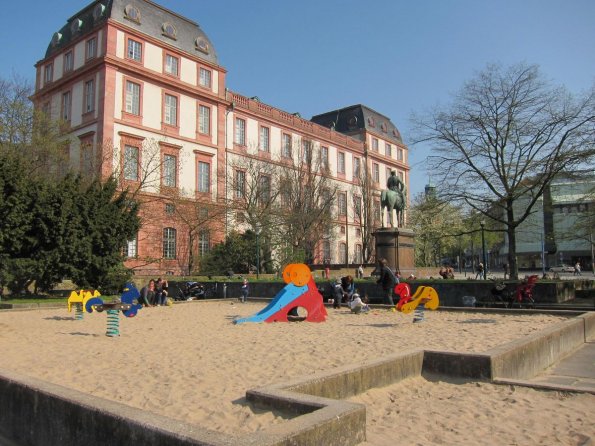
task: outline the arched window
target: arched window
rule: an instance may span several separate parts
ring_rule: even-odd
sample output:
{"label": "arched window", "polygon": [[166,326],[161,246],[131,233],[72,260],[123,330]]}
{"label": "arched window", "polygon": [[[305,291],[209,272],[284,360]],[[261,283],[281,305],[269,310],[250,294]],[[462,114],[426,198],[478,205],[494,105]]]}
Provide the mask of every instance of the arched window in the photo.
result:
{"label": "arched window", "polygon": [[355,247],[355,263],[361,264],[362,262],[362,245],[360,244],[356,244]]}
{"label": "arched window", "polygon": [[346,243],[342,242],[339,245],[339,261],[342,265],[343,264],[347,263],[347,247]]}
{"label": "arched window", "polygon": [[331,253],[330,242],[328,241],[323,241],[322,244],[322,259],[323,261],[327,261],[327,259],[330,263],[331,257]]}

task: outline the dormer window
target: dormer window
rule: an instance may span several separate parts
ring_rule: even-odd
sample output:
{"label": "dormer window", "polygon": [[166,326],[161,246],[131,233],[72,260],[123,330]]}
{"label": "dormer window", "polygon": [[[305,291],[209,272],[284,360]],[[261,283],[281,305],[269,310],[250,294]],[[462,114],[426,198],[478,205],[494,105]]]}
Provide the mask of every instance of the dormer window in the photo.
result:
{"label": "dormer window", "polygon": [[197,38],[195,41],[195,47],[197,50],[202,52],[206,54],[209,54],[209,46],[205,39],[201,38]]}
{"label": "dormer window", "polygon": [[93,16],[94,20],[98,20],[103,14],[105,10],[105,5],[101,4],[97,4],[99,5],[96,5],[93,11]]}
{"label": "dormer window", "polygon": [[55,32],[52,37],[51,44],[53,46],[55,46],[59,44],[62,38],[62,34],[58,32]]}
{"label": "dormer window", "polygon": [[380,127],[381,127],[381,130],[386,133],[387,131],[387,127],[386,123],[383,122]]}
{"label": "dormer window", "polygon": [[141,18],[139,9],[136,7],[129,4],[125,8],[125,18],[140,24],[140,18]]}
{"label": "dormer window", "polygon": [[175,40],[177,39],[177,31],[175,27],[170,23],[169,22],[165,22],[162,26],[162,34],[165,36]]}
{"label": "dormer window", "polygon": [[375,127],[375,121],[373,117],[368,117],[368,125],[371,127]]}
{"label": "dormer window", "polygon": [[72,34],[76,34],[81,28],[83,24],[83,21],[77,18],[72,21],[70,29]]}

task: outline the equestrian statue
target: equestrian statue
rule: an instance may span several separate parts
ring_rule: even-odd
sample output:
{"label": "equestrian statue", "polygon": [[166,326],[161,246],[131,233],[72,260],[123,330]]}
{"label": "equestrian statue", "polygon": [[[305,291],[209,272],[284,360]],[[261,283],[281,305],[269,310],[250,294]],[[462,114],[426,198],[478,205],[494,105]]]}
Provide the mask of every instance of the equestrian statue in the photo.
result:
{"label": "equestrian statue", "polygon": [[406,206],[406,187],[404,183],[400,178],[396,176],[396,172],[392,171],[390,176],[387,181],[387,189],[381,192],[381,206],[382,210],[381,215],[381,224],[384,228],[384,209],[387,208],[389,212],[389,222],[391,227],[395,227],[393,220],[393,210],[396,210],[397,220],[397,227],[404,227],[404,213]]}

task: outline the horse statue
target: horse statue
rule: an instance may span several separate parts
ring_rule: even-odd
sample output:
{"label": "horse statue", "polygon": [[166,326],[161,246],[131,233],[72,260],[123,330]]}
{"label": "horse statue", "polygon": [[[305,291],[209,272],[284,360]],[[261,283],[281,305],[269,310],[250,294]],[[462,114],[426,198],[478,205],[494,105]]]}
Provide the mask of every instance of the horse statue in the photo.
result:
{"label": "horse statue", "polygon": [[397,227],[404,227],[404,219],[405,201],[403,195],[399,192],[389,189],[381,191],[381,206],[382,210],[381,215],[381,224],[384,228],[384,209],[387,208],[389,212],[389,223],[391,227],[394,227],[393,216],[393,210],[396,210],[397,222]]}
{"label": "horse statue", "polygon": [[406,205],[406,187],[402,180],[396,176],[396,172],[392,171],[390,176],[387,181],[387,189],[381,192],[381,224],[384,228],[384,209],[387,208],[389,212],[389,222],[392,227],[394,227],[393,216],[393,210],[395,210],[397,215],[397,227],[401,227],[404,226],[404,212]]}

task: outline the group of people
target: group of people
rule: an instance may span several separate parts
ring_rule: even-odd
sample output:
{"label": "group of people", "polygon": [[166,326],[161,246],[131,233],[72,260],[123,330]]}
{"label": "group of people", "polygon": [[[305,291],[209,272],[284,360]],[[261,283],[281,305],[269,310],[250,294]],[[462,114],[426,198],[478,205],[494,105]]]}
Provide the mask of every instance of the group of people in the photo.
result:
{"label": "group of people", "polygon": [[337,279],[333,287],[333,308],[337,309],[341,308],[342,303],[346,303],[353,313],[359,313],[369,311],[368,301],[367,296],[361,297],[355,288],[355,284],[351,275],[347,275],[347,276]]}
{"label": "group of people", "polygon": [[158,278],[157,280],[151,279],[147,285],[141,289],[140,296],[138,300],[139,304],[145,307],[150,307],[166,305],[167,304],[168,290],[168,281]]}
{"label": "group of people", "polygon": [[444,279],[454,279],[455,277],[453,268],[449,265],[443,265],[440,269],[439,271],[439,275]]}
{"label": "group of people", "polygon": [[[369,309],[367,296],[361,297],[356,291],[352,276],[348,275],[337,280],[333,285],[332,295],[333,297],[333,308],[337,309],[341,308],[342,303],[347,303],[353,313],[358,313],[368,311]],[[389,266],[386,259],[383,258],[378,260],[378,269],[379,277],[376,283],[382,287],[383,291],[383,304],[394,306],[393,295],[393,290],[400,280],[398,270],[395,274]]]}

